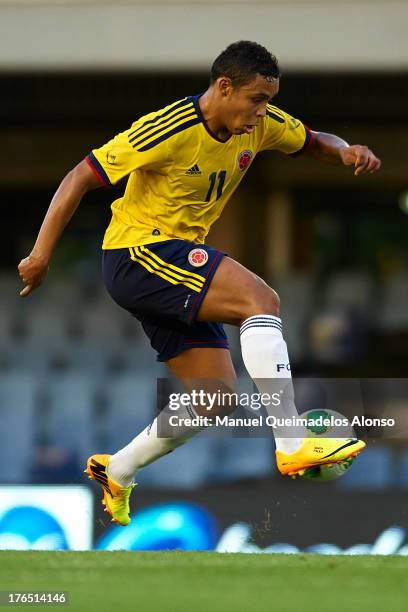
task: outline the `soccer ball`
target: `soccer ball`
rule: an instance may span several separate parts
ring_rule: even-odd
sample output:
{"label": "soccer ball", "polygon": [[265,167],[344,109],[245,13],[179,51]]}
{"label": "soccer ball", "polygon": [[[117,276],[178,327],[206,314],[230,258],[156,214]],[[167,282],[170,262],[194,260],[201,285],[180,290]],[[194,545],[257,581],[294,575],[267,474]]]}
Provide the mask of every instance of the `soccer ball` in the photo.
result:
{"label": "soccer ball", "polygon": [[[326,410],[309,410],[301,415],[302,418],[306,418],[309,422],[307,429],[309,437],[318,438],[338,437],[339,438],[355,438],[356,435],[351,425],[330,425],[324,424],[324,421],[331,418],[343,421],[346,417],[333,410],[328,409]],[[322,482],[328,482],[333,481],[345,474],[350,467],[355,457],[351,457],[344,462],[331,465],[323,465],[307,469],[301,478],[308,480],[312,480]]]}

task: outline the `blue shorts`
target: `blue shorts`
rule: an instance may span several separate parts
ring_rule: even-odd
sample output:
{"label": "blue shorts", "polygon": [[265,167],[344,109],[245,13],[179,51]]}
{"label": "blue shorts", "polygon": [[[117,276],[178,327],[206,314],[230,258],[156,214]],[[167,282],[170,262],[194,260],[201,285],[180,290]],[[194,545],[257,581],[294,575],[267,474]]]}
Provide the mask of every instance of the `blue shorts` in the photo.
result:
{"label": "blue shorts", "polygon": [[176,239],[135,247],[103,250],[103,275],[107,290],[116,303],[128,311],[139,320],[153,347],[158,352],[157,361],[165,361],[190,348],[205,347],[230,348],[222,324],[210,322],[200,322],[195,320],[197,313],[209,287],[214,273],[225,254],[206,245],[196,244],[182,240]]}

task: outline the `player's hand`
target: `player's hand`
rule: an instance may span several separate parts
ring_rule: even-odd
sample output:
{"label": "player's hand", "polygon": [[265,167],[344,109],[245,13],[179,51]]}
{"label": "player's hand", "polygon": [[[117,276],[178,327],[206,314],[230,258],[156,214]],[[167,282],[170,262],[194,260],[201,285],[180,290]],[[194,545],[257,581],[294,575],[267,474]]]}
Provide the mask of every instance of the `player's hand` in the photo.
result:
{"label": "player's hand", "polygon": [[354,165],[355,170],[353,175],[357,176],[361,174],[368,173],[372,174],[381,167],[381,162],[368,147],[361,145],[352,145],[341,149],[340,150],[340,155],[344,165]]}
{"label": "player's hand", "polygon": [[37,287],[42,283],[49,269],[48,262],[40,257],[30,255],[22,260],[18,266],[19,275],[25,286],[20,292],[20,296],[24,297],[28,295]]}

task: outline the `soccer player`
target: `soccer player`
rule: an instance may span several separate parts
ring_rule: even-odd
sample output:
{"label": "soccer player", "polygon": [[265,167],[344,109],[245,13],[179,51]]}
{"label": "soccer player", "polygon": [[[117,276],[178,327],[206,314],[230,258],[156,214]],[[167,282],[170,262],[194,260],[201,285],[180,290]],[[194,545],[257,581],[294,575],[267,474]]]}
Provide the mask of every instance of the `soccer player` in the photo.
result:
{"label": "soccer player", "polygon": [[[234,380],[235,374],[222,322],[240,327],[242,356],[248,372],[261,392],[271,392],[269,381],[286,380],[289,399],[283,410],[288,417],[297,415],[291,391],[291,375],[286,344],[283,337],[278,295],[263,280],[223,253],[205,244],[208,231],[241,181],[258,152],[272,149],[288,155],[308,155],[321,161],[351,166],[356,176],[377,171],[381,162],[366,146],[349,144],[337,136],[312,130],[271,103],[278,92],[280,74],[276,58],[265,48],[255,42],[241,41],[228,46],[213,62],[209,87],[205,93],[184,98],[136,120],[130,127],[99,148],[94,149],[64,178],[51,203],[32,251],[18,266],[20,276],[25,285],[20,294],[25,297],[44,280],[55,244],[86,192],[101,186],[107,188],[128,176],[125,194],[112,203],[112,219],[103,241],[103,274],[107,290],[115,301],[139,320],[159,357],[178,379],[200,379]],[[101,483],[104,490],[103,504],[116,523],[129,524],[129,499],[134,483],[134,476],[142,468],[188,440],[196,432],[180,427],[176,436],[160,438],[157,418],[115,455],[93,455],[88,459],[86,471],[91,478]],[[343,462],[361,451],[366,444],[356,439],[311,439],[300,433],[298,437],[275,437],[278,468],[283,475],[301,475],[307,468],[324,464]],[[196,414],[191,405],[179,409],[188,417]]]}

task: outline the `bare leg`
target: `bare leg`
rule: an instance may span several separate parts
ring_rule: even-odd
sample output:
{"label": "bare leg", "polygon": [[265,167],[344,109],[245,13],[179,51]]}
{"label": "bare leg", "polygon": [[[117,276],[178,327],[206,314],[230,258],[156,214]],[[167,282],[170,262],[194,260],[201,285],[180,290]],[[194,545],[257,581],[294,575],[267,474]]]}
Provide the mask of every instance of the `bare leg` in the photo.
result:
{"label": "bare leg", "polygon": [[236,376],[229,349],[204,347],[205,348],[193,348],[185,351],[165,363],[177,378],[182,379],[194,378],[215,379],[235,380]]}
{"label": "bare leg", "polygon": [[[194,389],[198,391],[202,390],[209,393],[224,392],[234,392],[236,383],[236,375],[229,350],[220,348],[203,347],[190,349],[182,353],[166,362],[168,367],[181,383],[187,393],[191,393]],[[214,405],[210,411],[204,406],[194,407],[195,412],[199,415],[211,417],[211,416],[230,413],[234,410],[236,406],[228,406]]]}
{"label": "bare leg", "polygon": [[238,326],[245,320],[251,316],[268,314],[279,317],[280,305],[278,294],[259,277],[234,260],[228,257],[224,257],[215,274],[208,291],[202,303],[197,317],[198,321],[210,321],[226,323]]}

